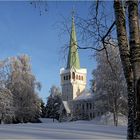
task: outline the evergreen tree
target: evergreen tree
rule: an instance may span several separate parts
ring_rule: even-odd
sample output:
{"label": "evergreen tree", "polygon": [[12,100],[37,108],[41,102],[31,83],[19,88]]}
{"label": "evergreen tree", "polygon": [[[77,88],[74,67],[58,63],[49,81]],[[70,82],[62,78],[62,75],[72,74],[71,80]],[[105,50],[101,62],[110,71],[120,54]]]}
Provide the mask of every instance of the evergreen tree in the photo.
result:
{"label": "evergreen tree", "polygon": [[59,88],[55,86],[52,86],[50,90],[50,97],[49,95],[46,107],[47,113],[47,117],[51,118],[55,118],[55,119],[59,120],[59,117],[60,113],[59,112],[62,101],[61,97],[61,93]]}
{"label": "evergreen tree", "polygon": [[46,117],[46,107],[44,102],[43,101],[42,99],[41,101],[41,117],[44,118]]}

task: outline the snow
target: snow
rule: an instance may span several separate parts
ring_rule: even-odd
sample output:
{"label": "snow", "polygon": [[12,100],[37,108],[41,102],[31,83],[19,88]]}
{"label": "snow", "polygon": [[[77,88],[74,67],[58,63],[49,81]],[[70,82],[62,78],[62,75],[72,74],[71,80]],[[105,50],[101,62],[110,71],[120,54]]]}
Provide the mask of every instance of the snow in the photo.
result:
{"label": "snow", "polygon": [[31,124],[33,123],[21,124],[10,124],[0,125],[0,139],[6,139],[10,140],[15,139],[28,139],[32,140],[47,139],[52,139],[54,140],[59,139],[63,140],[61,139],[67,140],[67,139],[71,140],[76,139],[86,139],[84,140],[91,139],[111,139],[115,140],[122,139],[126,139],[126,127],[124,126],[114,127],[116,126],[98,125],[93,123],[93,121],[83,121],[69,122],[59,123],[57,122],[51,123],[49,118],[48,122],[50,123],[38,123]]}
{"label": "snow", "polygon": [[[93,121],[97,124],[110,125],[114,125],[113,113],[108,112],[106,115],[103,115],[99,117],[96,117]],[[127,116],[125,116],[121,114],[119,114],[118,117],[118,125],[123,126],[127,126],[128,120],[127,121]]]}
{"label": "snow", "polygon": [[74,100],[83,100],[92,99],[93,98],[93,94],[91,92],[83,91],[81,95],[75,98]]}
{"label": "snow", "polygon": [[63,104],[65,108],[67,113],[69,114],[70,113],[70,109],[67,101],[63,101]]}
{"label": "snow", "polygon": [[55,123],[59,123],[58,122],[56,119],[50,118],[45,119],[47,118],[39,118],[39,120],[43,123],[52,123],[54,121]]}

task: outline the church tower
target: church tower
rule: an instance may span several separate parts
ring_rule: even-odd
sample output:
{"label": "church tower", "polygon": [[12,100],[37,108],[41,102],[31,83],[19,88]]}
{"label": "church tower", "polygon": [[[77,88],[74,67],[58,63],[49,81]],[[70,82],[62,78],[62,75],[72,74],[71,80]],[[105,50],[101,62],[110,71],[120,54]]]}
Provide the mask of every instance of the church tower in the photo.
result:
{"label": "church tower", "polygon": [[61,82],[62,92],[62,97],[63,101],[69,101],[73,100],[77,97],[82,94],[82,93],[85,89],[86,85],[86,78],[87,70],[85,68],[81,68],[80,65],[80,61],[78,51],[76,35],[74,19],[74,16],[72,16],[72,24],[70,38],[69,52],[67,61],[67,65],[66,68],[64,68],[60,69]]}

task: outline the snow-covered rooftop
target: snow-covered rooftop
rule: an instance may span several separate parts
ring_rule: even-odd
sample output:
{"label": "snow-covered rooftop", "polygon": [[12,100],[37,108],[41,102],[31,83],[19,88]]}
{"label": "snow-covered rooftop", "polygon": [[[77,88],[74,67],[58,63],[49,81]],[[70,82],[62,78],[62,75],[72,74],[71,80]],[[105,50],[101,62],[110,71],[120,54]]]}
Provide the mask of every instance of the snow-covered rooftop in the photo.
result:
{"label": "snow-covered rooftop", "polygon": [[91,92],[87,91],[83,91],[82,94],[75,98],[74,100],[87,100],[93,98],[93,94]]}
{"label": "snow-covered rooftop", "polygon": [[70,109],[67,101],[63,101],[64,108],[65,108],[67,113],[69,114],[70,113]]}

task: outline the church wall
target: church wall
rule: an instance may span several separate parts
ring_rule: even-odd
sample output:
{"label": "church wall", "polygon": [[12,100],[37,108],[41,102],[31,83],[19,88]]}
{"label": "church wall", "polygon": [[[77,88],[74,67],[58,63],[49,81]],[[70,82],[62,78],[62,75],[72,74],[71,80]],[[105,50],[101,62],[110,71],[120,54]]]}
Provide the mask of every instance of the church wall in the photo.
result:
{"label": "church wall", "polygon": [[61,79],[62,93],[62,97],[64,101],[66,101],[74,99],[80,95],[85,89],[86,85],[86,69],[64,69],[60,70]]}
{"label": "church wall", "polygon": [[72,17],[72,24],[70,40],[70,44],[68,57],[67,64],[66,68],[64,68],[60,69],[61,82],[62,92],[62,100],[64,101],[68,101],[67,103],[69,104],[71,112],[71,115],[75,116],[80,119],[92,119],[94,115],[93,112],[93,107],[94,107],[93,103],[91,99],[85,100],[76,100],[84,91],[86,87],[86,81],[87,69],[83,68],[80,68],[80,61],[78,53],[77,44],[76,34],[74,22],[74,17]]}
{"label": "church wall", "polygon": [[93,119],[95,115],[94,114],[94,104],[92,99],[87,99],[89,100],[83,100],[73,101],[73,113],[75,117],[76,115],[77,119],[85,119],[89,120]]}
{"label": "church wall", "polygon": [[71,86],[73,85],[69,83],[62,86],[62,97],[63,101],[73,100],[71,99],[73,99],[73,95],[71,94],[73,89],[72,89],[73,87]]}

